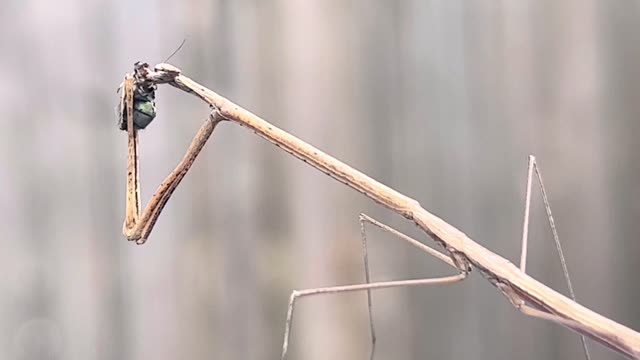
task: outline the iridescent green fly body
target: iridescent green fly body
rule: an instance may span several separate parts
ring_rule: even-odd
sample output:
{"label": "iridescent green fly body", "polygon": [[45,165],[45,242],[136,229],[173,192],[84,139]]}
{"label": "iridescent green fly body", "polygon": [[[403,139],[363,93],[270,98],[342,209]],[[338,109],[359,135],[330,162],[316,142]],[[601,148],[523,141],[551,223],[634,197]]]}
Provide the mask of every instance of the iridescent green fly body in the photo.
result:
{"label": "iridescent green fly body", "polygon": [[[141,84],[136,81],[136,85],[134,90],[133,103],[133,123],[136,130],[144,129],[151,123],[156,116],[155,93],[157,86],[152,84],[150,85]],[[127,125],[126,112],[121,108],[119,108],[119,129],[126,131],[127,129]],[[138,79],[141,71],[146,71],[148,66],[146,63],[136,63],[134,78]]]}

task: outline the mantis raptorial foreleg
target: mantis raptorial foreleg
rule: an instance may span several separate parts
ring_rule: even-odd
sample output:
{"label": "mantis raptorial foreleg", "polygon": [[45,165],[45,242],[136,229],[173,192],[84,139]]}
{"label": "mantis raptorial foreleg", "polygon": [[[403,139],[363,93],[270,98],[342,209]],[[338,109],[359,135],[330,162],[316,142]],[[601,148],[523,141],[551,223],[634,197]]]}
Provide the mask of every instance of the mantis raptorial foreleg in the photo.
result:
{"label": "mantis raptorial foreleg", "polygon": [[[316,288],[301,290],[295,290],[291,293],[287,314],[281,359],[285,359],[288,349],[295,305],[297,299],[303,297],[324,294],[332,294],[359,291],[367,291],[367,296],[369,320],[371,339],[371,349],[370,358],[374,359],[376,341],[375,330],[372,313],[372,309],[371,290],[398,287],[407,287],[433,285],[441,285],[454,283],[465,279],[470,269],[466,267],[458,267],[457,263],[449,257],[398,231],[386,225],[381,223],[365,214],[360,214],[360,220],[363,256],[366,283],[362,284]],[[380,282],[370,282],[370,276],[367,247],[367,242],[365,228],[366,223],[371,224],[398,237],[426,253],[433,256],[451,266],[455,268],[459,273],[455,275],[442,277]]]}
{"label": "mantis raptorial foreleg", "polygon": [[144,210],[141,213],[139,170],[138,145],[138,130],[134,124],[134,93],[136,85],[134,76],[127,74],[122,86],[120,110],[122,119],[126,120],[126,129],[128,133],[128,153],[126,203],[125,220],[123,226],[123,233],[128,240],[141,244],[145,243],[162,210],[173,193],[192,165],[217,125],[224,118],[217,110],[213,111],[198,131],[182,160],[160,185],[152,196]]}

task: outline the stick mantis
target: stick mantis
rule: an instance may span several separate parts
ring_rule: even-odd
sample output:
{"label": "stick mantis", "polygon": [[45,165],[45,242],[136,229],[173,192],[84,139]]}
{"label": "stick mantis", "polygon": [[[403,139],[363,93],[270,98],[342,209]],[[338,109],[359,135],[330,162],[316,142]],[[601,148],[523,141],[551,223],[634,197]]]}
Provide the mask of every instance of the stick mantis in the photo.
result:
{"label": "stick mantis", "polygon": [[[292,293],[288,312],[282,356],[286,355],[295,299],[312,294],[367,290],[369,311],[372,311],[370,290],[389,287],[452,283],[460,281],[474,268],[506,297],[514,307],[525,314],[554,322],[600,343],[614,351],[634,359],[640,359],[640,333],[592,311],[525,274],[528,219],[527,213],[530,201],[531,173],[535,169],[541,182],[535,159],[530,159],[520,268],[475,242],[462,232],[422,207],[419,202],[388,187],[262,119],[182,74],[180,69],[165,63],[158,64],[153,69],[147,64],[137,63],[133,74],[127,74],[122,85],[120,106],[121,128],[126,128],[128,135],[128,158],[126,210],[123,232],[127,239],[142,245],[146,242],[163,208],[193,163],[218,123],[228,121],[247,127],[261,137],[320,171],[352,188],[414,223],[443,249],[443,254],[368,217],[361,217],[361,228],[367,222],[394,234],[454,267],[459,274],[442,278],[371,283],[365,254],[366,284],[296,291]],[[152,100],[148,98],[140,100],[135,95],[139,89],[155,89],[156,85],[165,83],[197,96],[211,106],[212,112],[196,134],[183,159],[160,185],[143,211],[141,211],[138,160],[138,129],[143,127],[136,120],[136,113],[146,115],[143,106]],[[371,321],[372,353],[375,348],[375,333]],[[549,217],[555,238],[553,219]],[[543,189],[546,209],[548,203]]]}

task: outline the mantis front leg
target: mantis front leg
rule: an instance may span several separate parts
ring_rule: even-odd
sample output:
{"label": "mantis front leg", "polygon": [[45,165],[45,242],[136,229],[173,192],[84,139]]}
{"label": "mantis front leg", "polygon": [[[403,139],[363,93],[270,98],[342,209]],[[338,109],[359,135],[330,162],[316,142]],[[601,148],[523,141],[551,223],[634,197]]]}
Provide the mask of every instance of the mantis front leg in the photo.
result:
{"label": "mantis front leg", "polygon": [[138,130],[134,125],[134,96],[135,82],[133,76],[127,75],[124,81],[121,102],[122,115],[125,120],[128,134],[128,149],[127,182],[125,220],[123,226],[123,233],[129,241],[134,241],[138,244],[144,244],[148,238],[159,216],[167,202],[194,162],[218,123],[224,119],[218,111],[214,110],[198,131],[182,160],[160,185],[152,196],[143,212],[141,212],[139,171],[138,142]]}

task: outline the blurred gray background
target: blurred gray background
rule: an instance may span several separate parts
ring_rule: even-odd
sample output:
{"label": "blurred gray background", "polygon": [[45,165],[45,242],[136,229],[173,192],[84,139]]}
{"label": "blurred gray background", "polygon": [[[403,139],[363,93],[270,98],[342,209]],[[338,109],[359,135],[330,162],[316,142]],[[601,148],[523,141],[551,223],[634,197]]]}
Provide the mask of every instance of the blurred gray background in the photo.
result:
{"label": "blurred gray background", "polygon": [[[580,303],[632,328],[640,329],[637,220],[640,215],[640,161],[638,157],[640,62],[640,3],[636,1],[341,1],[93,1],[3,0],[0,6],[0,128],[0,186],[0,359],[279,359],[288,298],[292,289],[363,282],[358,216],[363,211],[432,245],[409,223],[232,123],[221,124],[162,214],[146,246],[130,244],[121,235],[125,196],[126,135],[115,127],[116,88],[136,60],[159,63],[186,38],[188,43],[171,61],[191,77],[286,130],[410,196],[493,251],[517,263],[523,211],[527,155],[535,153],[541,166]],[[557,325],[523,316],[476,273],[463,283],[438,287],[374,291],[374,315],[378,332],[378,359],[580,359],[579,336]],[[368,359],[369,341],[365,293],[302,299],[297,310],[290,359]],[[143,201],[178,162],[208,112],[206,104],[165,85],[158,90],[158,118],[141,135]],[[370,254],[375,281],[448,275],[452,270],[392,237],[370,227]],[[529,273],[562,293],[567,293],[538,192],[533,201]],[[618,355],[591,343],[594,359],[619,359]]]}

